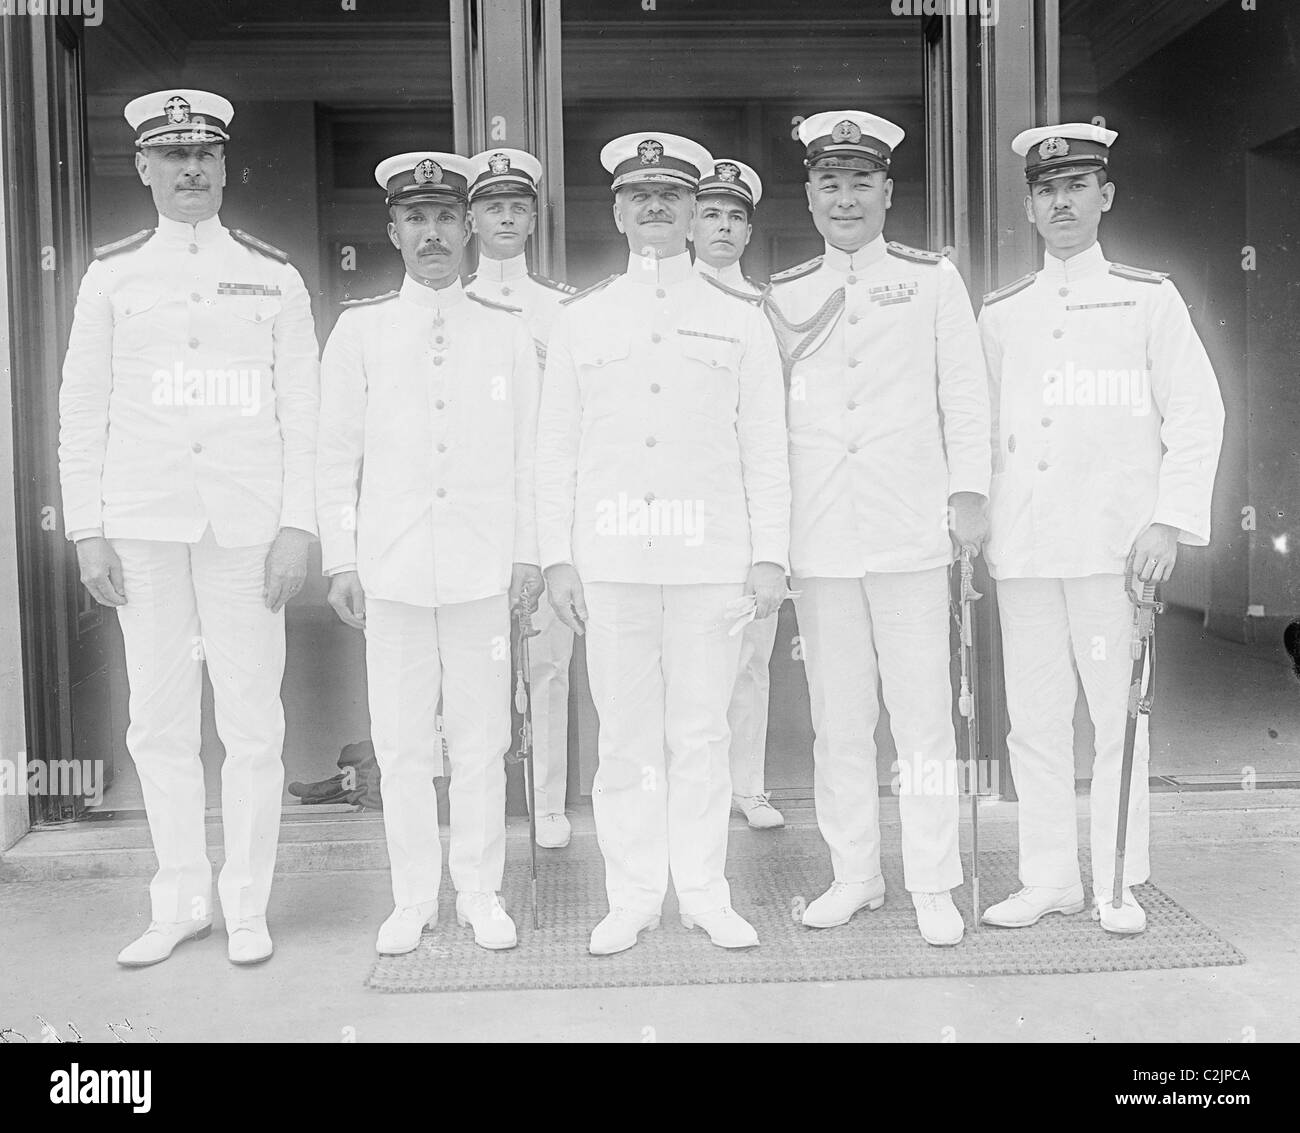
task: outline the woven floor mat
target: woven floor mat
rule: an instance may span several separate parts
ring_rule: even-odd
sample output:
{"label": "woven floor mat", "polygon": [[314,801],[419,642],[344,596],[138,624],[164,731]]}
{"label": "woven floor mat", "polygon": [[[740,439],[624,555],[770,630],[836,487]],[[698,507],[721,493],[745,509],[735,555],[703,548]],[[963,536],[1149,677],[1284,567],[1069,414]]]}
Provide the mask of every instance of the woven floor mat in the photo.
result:
{"label": "woven floor mat", "polygon": [[[393,992],[688,985],[718,983],[826,981],[941,976],[1015,975],[1181,968],[1243,964],[1246,957],[1153,885],[1144,883],[1133,891],[1149,917],[1145,933],[1124,938],[1104,932],[1087,911],[1073,916],[1051,915],[1026,929],[972,928],[969,881],[952,896],[968,927],[963,941],[953,948],[930,947],[920,938],[898,855],[884,855],[887,901],[879,911],[858,913],[848,925],[828,930],[807,929],[797,922],[797,910],[825,890],[831,879],[828,852],[814,826],[771,832],[732,831],[727,871],[734,908],[755,926],[761,942],[759,948],[732,952],[711,945],[703,931],[682,929],[670,891],[660,929],[642,933],[640,945],[612,957],[592,957],[587,950],[590,931],[607,911],[603,862],[593,835],[576,836],[566,850],[538,852],[540,929],[531,928],[528,856],[513,839],[501,900],[518,925],[519,947],[492,953],[473,944],[471,930],[456,927],[453,892],[445,881],[437,928],[425,932],[418,950],[402,956],[378,958],[365,983],[371,988]],[[981,853],[981,896],[984,909],[1019,888],[1014,850],[992,850]]]}

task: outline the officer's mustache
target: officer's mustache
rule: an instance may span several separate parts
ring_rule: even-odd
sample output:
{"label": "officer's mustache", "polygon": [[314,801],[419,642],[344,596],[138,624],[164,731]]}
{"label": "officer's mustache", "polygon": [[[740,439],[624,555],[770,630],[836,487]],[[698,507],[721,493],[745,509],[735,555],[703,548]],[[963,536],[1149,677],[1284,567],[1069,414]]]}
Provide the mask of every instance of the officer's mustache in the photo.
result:
{"label": "officer's mustache", "polygon": [[437,254],[448,254],[450,250],[447,246],[439,242],[432,242],[422,246],[418,250],[420,255]]}

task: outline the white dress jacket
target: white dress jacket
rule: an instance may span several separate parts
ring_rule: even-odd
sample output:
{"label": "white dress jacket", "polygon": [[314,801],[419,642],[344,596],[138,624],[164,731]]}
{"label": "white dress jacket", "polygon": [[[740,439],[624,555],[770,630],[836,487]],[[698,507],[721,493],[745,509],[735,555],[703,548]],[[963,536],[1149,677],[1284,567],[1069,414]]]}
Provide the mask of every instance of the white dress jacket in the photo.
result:
{"label": "white dress jacket", "polygon": [[322,404],[317,466],[317,495],[324,573],[356,569],[367,596],[426,607],[473,601],[507,592],[513,562],[537,564],[533,469],[539,373],[532,338],[519,316],[468,297],[458,281],[439,291],[406,277],[399,293],[355,305],[343,313],[331,335],[322,360]]}
{"label": "white dress jacket", "polygon": [[309,298],[299,273],[276,255],[234,239],[216,217],[193,226],[161,218],[153,234],[91,263],[81,284],[63,372],[59,456],[66,530],[69,535],[100,530],[108,537],[197,542],[210,522],[219,545],[233,547],[267,543],[286,525],[315,533],[313,470],[318,403],[318,350]]}
{"label": "white dress jacket", "polygon": [[994,577],[1074,578],[1100,573],[1122,573],[1135,538],[1153,521],[1180,529],[1180,542],[1204,546],[1209,540],[1212,489],[1222,440],[1224,409],[1215,375],[1177,287],[1162,274],[1111,264],[1097,245],[1065,262],[1046,254],[1043,270],[986,297],[979,322],[990,374],[994,415],[994,461],[987,556]]}

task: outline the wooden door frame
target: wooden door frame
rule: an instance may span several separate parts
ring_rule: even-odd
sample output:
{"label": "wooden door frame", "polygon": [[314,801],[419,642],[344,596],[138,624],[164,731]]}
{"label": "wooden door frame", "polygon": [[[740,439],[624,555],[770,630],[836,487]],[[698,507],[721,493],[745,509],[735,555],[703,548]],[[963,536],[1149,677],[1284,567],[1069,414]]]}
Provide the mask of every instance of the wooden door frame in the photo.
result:
{"label": "wooden door frame", "polygon": [[[1000,0],[997,22],[988,27],[977,17],[924,17],[928,137],[927,171],[931,246],[949,247],[977,306],[980,296],[1034,269],[1038,255],[1037,234],[1025,220],[1022,205],[1025,192],[1022,164],[1012,156],[1010,141],[1022,129],[1059,118],[1059,0]],[[982,676],[976,688],[982,758],[996,763],[996,776],[983,788],[1010,800],[1017,798],[1006,743],[1008,726],[996,592],[982,559],[977,568],[976,587],[985,597],[975,604],[976,667]]]}
{"label": "wooden door frame", "polygon": [[[75,246],[65,262],[55,261],[49,270],[46,249],[58,247],[53,200],[40,189],[62,174],[51,166],[52,117],[62,111],[50,66],[61,41],[76,48],[77,87],[82,90],[79,22],[68,17],[0,20],[0,112],[3,116],[6,230],[15,236],[5,244],[9,292],[11,388],[14,427],[15,533],[27,759],[45,762],[70,757],[73,751],[70,651],[77,612],[70,602],[73,565],[62,523],[57,462],[58,404],[40,378],[64,350],[48,315],[59,303],[59,275],[71,272],[79,280],[88,258],[88,248]],[[40,794],[29,797],[31,823],[68,821],[81,815],[84,803],[77,795]],[[86,151],[83,113],[78,158],[65,166],[80,171],[84,214]],[[77,243],[86,244],[86,225],[81,223]]]}

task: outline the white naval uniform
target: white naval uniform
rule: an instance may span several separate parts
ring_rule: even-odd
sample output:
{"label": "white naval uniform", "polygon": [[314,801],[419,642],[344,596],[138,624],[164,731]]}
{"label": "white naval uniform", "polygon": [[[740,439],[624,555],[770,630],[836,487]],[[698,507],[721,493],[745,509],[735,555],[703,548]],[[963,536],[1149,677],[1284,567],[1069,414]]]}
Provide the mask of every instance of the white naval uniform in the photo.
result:
{"label": "white naval uniform", "polygon": [[434,778],[441,764],[433,724],[440,691],[450,763],[450,873],[457,892],[499,891],[504,863],[505,752],[510,743],[509,587],[513,562],[537,563],[532,479],[538,380],[533,342],[519,317],[467,297],[459,282],[434,290],[407,276],[397,294],[359,303],[342,314],[324,351],[316,486],[325,574],[356,569],[366,597],[367,676],[372,736],[379,765],[394,901],[401,908],[436,899],[442,872]]}
{"label": "white naval uniform", "polygon": [[[529,641],[530,679],[535,811],[536,815],[564,814],[567,788],[569,671],[574,643],[574,632],[558,619],[550,602],[542,595],[532,622],[539,633]],[[540,364],[544,370],[546,346],[551,326],[565,298],[575,290],[530,274],[524,254],[505,260],[494,260],[481,255],[477,271],[465,284],[466,291],[518,309],[533,338]]]}
{"label": "white naval uniform", "polygon": [[539,424],[537,474],[539,541],[543,567],[572,562],[583,581],[588,609],[588,670],[600,723],[599,763],[592,799],[611,909],[658,914],[671,874],[682,913],[703,913],[731,904],[724,872],[730,796],[727,713],[737,670],[740,636],[728,636],[727,605],[742,595],[749,570],[758,561],[787,564],[789,496],[779,358],[771,329],[760,310],[698,276],[685,253],[658,262],[630,256],[627,273],[566,305],[552,330]]}
{"label": "white naval uniform", "polygon": [[[889,245],[880,237],[852,254],[828,245],[819,261],[774,276],[771,299],[786,348],[798,354],[790,370],[791,565],[813,717],[816,811],[838,882],[863,882],[881,873],[874,732],[879,715],[878,681],[882,687],[897,748],[905,882],[911,892],[941,892],[960,884],[956,758],[951,702],[947,568],[953,559],[947,524],[948,497],[956,492],[988,493],[989,461],[987,382],[972,307],[957,269],[944,257]],[[801,353],[787,325],[804,323],[827,311],[811,350]]]}
{"label": "white naval uniform", "polygon": [[192,225],[160,217],[154,234],[92,262],[81,284],[63,372],[59,456],[68,537],[103,532],[121,559],[126,605],[118,608],[131,687],[127,747],[137,767],[159,867],[150,887],[153,920],[172,922],[211,916],[211,870],[204,839],[205,794],[200,752],[202,661],[212,680],[217,728],[227,754],[222,769],[222,805],[226,860],[217,886],[227,922],[265,915],[274,868],[282,791],[284,617],[263,604],[264,563],[271,543],[284,526],[314,533],[313,467],[318,404],[318,352],[308,294],[296,269],[273,254],[240,243],[214,218]]}
{"label": "white naval uniform", "polygon": [[[770,663],[776,636],[779,615],[775,612],[766,618],[753,620],[743,629],[737,681],[728,710],[728,723],[731,734],[729,761],[733,795],[750,799],[765,792],[765,761],[770,691]],[[698,256],[694,261],[696,272],[716,279],[735,290],[756,295],[762,294],[744,275],[738,262],[722,269],[711,266]]]}
{"label": "white naval uniform", "polygon": [[[1098,244],[1066,261],[1047,253],[1042,271],[987,297],[979,320],[992,386],[995,452],[987,558],[998,587],[1010,725],[1009,751],[1020,803],[1020,878],[1024,885],[1063,887],[1079,882],[1075,809],[1072,723],[1078,685],[1083,686],[1097,737],[1091,795],[1091,857],[1095,883],[1107,893],[1112,885],[1120,777],[1130,677],[1133,608],[1124,591],[1125,562],[1136,537],[1152,522],[1178,527],[1182,544],[1205,545],[1209,540],[1211,495],[1222,436],[1223,406],[1214,373],[1176,286],[1161,274],[1111,265]],[[1149,877],[1148,721],[1139,716],[1130,801],[1124,885],[1138,884]]]}

